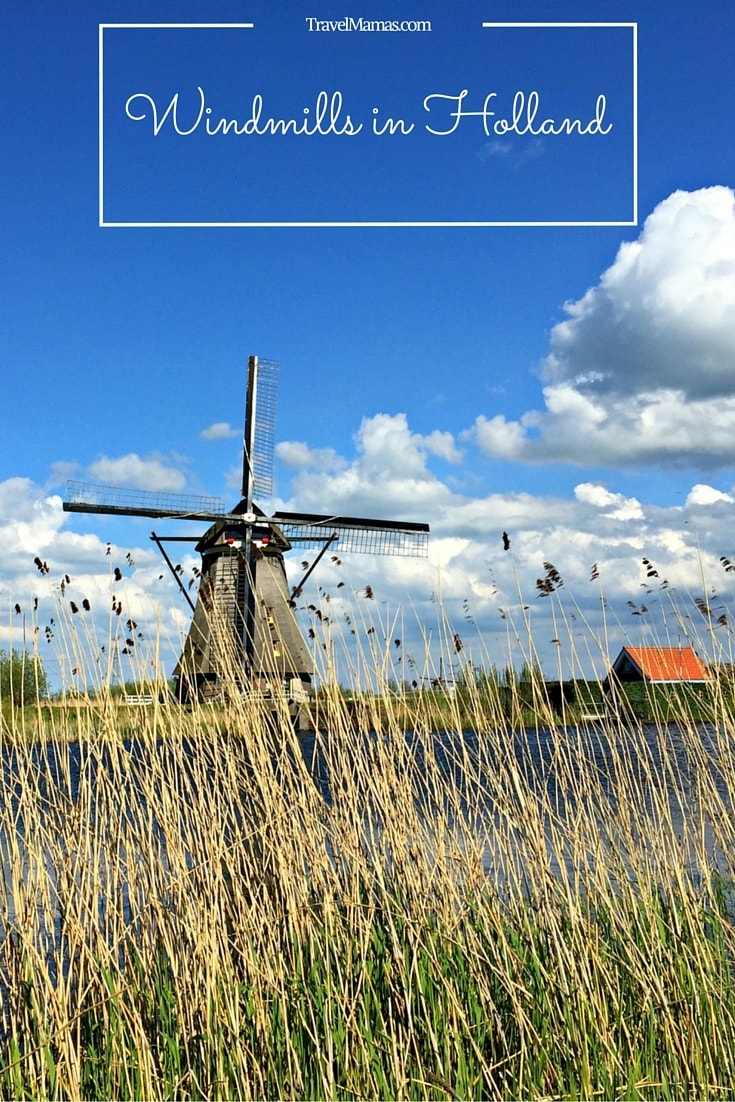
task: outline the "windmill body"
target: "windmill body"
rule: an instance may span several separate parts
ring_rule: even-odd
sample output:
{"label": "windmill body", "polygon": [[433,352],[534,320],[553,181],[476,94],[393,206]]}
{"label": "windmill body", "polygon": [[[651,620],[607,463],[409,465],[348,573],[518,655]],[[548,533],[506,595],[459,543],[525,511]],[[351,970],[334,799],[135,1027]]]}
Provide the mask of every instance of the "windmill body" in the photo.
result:
{"label": "windmill body", "polygon": [[[295,618],[293,599],[327,549],[407,556],[426,555],[429,529],[426,524],[279,511],[269,516],[255,503],[254,496],[271,495],[276,388],[280,365],[275,361],[249,357],[244,435],[242,495],[239,504],[228,513],[217,500],[164,495],[70,482],[66,511],[206,522],[210,525],[201,537],[151,535],[192,611],[190,628],[174,672],[179,700],[212,700],[235,694],[285,695],[295,717],[301,703],[308,695],[314,672],[313,658]],[[197,602],[193,602],[165,548],[165,542],[194,541],[202,562]],[[300,550],[315,549],[319,552],[300,584],[290,591],[283,557],[297,543]]]}
{"label": "windmill body", "polygon": [[[197,543],[196,549],[203,558],[198,595],[188,635],[174,673],[182,700],[195,695],[201,699],[218,698],[229,680],[229,689],[244,691],[246,687],[265,695],[275,695],[283,689],[291,701],[298,702],[307,694],[313,673],[313,660],[307,648],[293,612],[283,555],[292,545],[271,525],[256,525],[249,531],[242,522],[215,522]],[[250,546],[249,562],[244,558],[248,534]]]}

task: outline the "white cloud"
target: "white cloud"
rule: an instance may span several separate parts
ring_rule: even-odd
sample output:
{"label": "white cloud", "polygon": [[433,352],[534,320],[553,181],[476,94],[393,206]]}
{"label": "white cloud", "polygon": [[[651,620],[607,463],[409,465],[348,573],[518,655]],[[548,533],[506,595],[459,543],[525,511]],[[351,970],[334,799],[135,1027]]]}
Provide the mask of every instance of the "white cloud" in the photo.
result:
{"label": "white cloud", "polygon": [[89,473],[95,480],[105,483],[152,491],[171,492],[181,492],[186,486],[186,478],[180,469],[175,468],[157,457],[142,458],[134,452],[117,458],[101,457],[89,466]]}
{"label": "white cloud", "polygon": [[543,366],[544,377],[552,383],[567,381],[589,392],[635,394],[661,388],[681,392],[686,399],[732,394],[735,380],[735,333],[731,315],[735,302],[735,196],[729,188],[713,187],[690,193],[679,190],[660,203],[646,221],[638,240],[620,246],[615,262],[580,300],[565,307],[570,319],[557,325],[551,335],[551,350]]}
{"label": "white cloud", "polygon": [[619,466],[666,464],[711,469],[732,464],[735,411],[735,194],[727,187],[714,187],[692,192],[677,191],[659,204],[647,220],[637,240],[622,244],[612,265],[578,301],[565,304],[567,318],[552,329],[549,353],[541,365],[545,409],[525,412],[517,421],[509,421],[502,415],[478,417],[467,436],[489,455],[524,462],[567,462],[580,465]]}
{"label": "white cloud", "polygon": [[55,495],[46,495],[27,478],[11,478],[0,483],[0,571],[13,570],[17,563],[25,559],[29,566],[34,555],[44,556],[52,544],[64,522],[61,498]]}
{"label": "white cloud", "polygon": [[481,414],[476,419],[472,428],[463,434],[463,438],[474,441],[483,452],[494,457],[507,460],[522,459],[527,442],[524,430],[528,423],[525,417],[521,422],[508,422],[504,415],[496,415],[489,419]]}
{"label": "white cloud", "polygon": [[640,502],[634,498],[627,498],[621,494],[611,492],[599,484],[589,483],[581,483],[574,488],[574,494],[578,501],[605,509],[611,509],[605,515],[613,519],[626,520],[639,520],[643,518],[643,511]]}
{"label": "white cloud", "polygon": [[455,463],[459,458],[452,435],[438,430],[424,436],[410,431],[405,413],[396,415],[380,414],[364,419],[355,435],[356,457],[352,463],[332,462],[330,468],[302,469],[292,482],[292,490],[298,500],[298,507],[310,511],[404,519],[425,519],[426,510],[449,495],[449,491],[428,468],[428,456],[433,455]]}
{"label": "white cloud", "polygon": [[332,448],[313,449],[303,442],[295,441],[286,441],[276,444],[275,454],[278,459],[287,469],[296,470],[308,469],[318,471],[331,471],[340,469],[345,466],[345,461]]}
{"label": "white cloud", "polygon": [[696,484],[689,493],[686,500],[686,505],[700,505],[705,506],[720,502],[732,504],[735,500],[732,494],[723,493],[708,485],[704,484]]}
{"label": "white cloud", "polygon": [[457,449],[453,435],[446,431],[435,430],[421,438],[421,445],[430,453],[452,464],[459,464],[462,459],[462,452]]}
{"label": "white cloud", "polygon": [[200,439],[208,441],[213,441],[238,437],[242,431],[232,427],[228,422],[215,422],[200,432]]}
{"label": "white cloud", "polygon": [[47,484],[52,487],[60,485],[73,478],[79,473],[80,465],[75,462],[57,461],[52,464],[50,477]]}

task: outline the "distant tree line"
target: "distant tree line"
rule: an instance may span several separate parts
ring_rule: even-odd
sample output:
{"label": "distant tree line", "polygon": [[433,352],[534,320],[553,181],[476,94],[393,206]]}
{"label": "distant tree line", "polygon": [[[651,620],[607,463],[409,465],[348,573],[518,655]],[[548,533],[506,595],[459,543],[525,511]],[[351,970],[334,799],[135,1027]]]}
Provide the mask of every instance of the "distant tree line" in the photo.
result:
{"label": "distant tree line", "polygon": [[10,650],[12,651],[0,650],[0,703],[10,702],[14,705],[21,707],[35,703],[39,699],[48,699],[48,687],[47,676],[40,658],[36,658],[24,651]]}

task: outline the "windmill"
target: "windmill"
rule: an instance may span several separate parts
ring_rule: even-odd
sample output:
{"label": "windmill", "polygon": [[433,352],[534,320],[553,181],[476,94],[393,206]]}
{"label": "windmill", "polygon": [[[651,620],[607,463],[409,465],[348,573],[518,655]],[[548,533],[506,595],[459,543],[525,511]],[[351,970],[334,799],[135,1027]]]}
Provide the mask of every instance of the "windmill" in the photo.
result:
{"label": "windmill", "polygon": [[[150,534],[193,612],[189,631],[173,674],[180,701],[215,699],[233,691],[270,695],[285,692],[295,716],[308,693],[314,671],[313,659],[294,616],[295,599],[327,550],[420,557],[428,552],[428,524],[279,511],[267,515],[254,500],[272,495],[275,413],[280,362],[251,356],[248,361],[241,500],[228,512],[219,499],[155,493],[70,481],[64,511],[209,523],[202,536]],[[165,542],[194,541],[203,562],[196,604],[191,598],[164,546]],[[319,552],[294,589],[290,591],[283,556],[296,545],[301,549],[315,549]]]}

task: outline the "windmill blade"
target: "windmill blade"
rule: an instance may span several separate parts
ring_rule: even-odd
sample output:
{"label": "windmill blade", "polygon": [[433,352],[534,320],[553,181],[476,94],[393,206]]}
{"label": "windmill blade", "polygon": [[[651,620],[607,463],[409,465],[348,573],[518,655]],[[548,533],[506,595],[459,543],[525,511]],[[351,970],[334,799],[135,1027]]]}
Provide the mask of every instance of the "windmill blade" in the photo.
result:
{"label": "windmill blade", "polygon": [[156,518],[175,518],[211,522],[229,515],[220,498],[155,492],[98,484],[71,481],[67,483],[67,499],[63,503],[63,511]]}
{"label": "windmill blade", "polygon": [[278,511],[272,518],[290,542],[298,542],[301,547],[308,548],[322,547],[328,538],[337,533],[333,545],[338,551],[393,555],[404,557],[425,557],[428,553],[429,524],[301,513],[293,513]]}
{"label": "windmill blade", "polygon": [[247,512],[251,511],[253,496],[271,497],[273,490],[273,462],[277,389],[281,365],[279,361],[251,355],[248,362],[248,382],[244,433],[242,498],[247,502]]}

